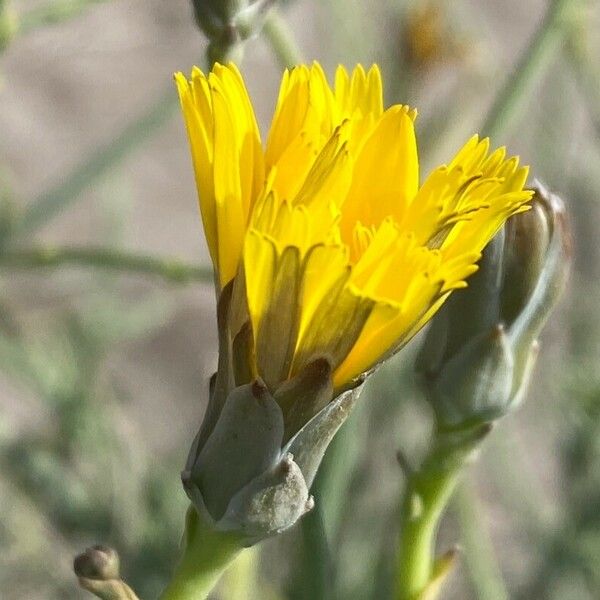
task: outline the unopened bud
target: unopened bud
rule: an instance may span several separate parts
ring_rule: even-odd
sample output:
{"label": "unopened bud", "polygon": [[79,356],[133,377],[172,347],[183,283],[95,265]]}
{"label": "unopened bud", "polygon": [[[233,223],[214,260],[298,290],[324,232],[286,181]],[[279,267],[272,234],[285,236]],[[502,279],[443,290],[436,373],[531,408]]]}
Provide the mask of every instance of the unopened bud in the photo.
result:
{"label": "unopened bud", "polygon": [[242,59],[243,42],[247,39],[258,34],[271,7],[275,4],[277,0],[193,0],[193,4],[196,22],[210,41],[208,55],[211,62],[238,62]]}
{"label": "unopened bud", "polygon": [[495,420],[508,412],[522,397],[537,355],[537,338],[565,283],[571,256],[571,242],[563,202],[536,182],[531,210],[513,217],[485,250],[478,272],[470,279],[468,288],[453,295],[434,319],[417,360],[417,368],[429,401],[433,406],[440,426],[453,428],[468,424]]}
{"label": "unopened bud", "polygon": [[120,575],[119,558],[117,552],[113,549],[107,546],[101,545],[97,545],[87,549],[75,558],[73,566],[75,572],[78,577],[97,580],[106,580],[119,579]]}
{"label": "unopened bud", "polygon": [[102,545],[97,545],[87,549],[74,559],[73,567],[79,581],[80,586],[102,600],[139,600],[133,591],[120,577],[119,557],[116,551],[109,547]]}

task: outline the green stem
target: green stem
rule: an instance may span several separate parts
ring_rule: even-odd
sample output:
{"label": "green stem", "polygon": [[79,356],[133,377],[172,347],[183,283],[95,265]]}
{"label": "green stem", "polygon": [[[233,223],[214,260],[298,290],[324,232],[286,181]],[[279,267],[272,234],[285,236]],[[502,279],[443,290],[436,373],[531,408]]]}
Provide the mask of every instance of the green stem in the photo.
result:
{"label": "green stem", "polygon": [[280,64],[284,68],[290,68],[303,62],[302,53],[295,40],[291,30],[285,21],[274,8],[272,10],[263,27],[263,32]]}
{"label": "green stem", "polygon": [[490,539],[483,525],[475,491],[472,484],[466,481],[458,488],[455,496],[457,512],[459,517],[464,549],[465,560],[477,597],[487,600],[508,600],[509,596],[506,590],[497,565]]}
{"label": "green stem", "polygon": [[507,82],[496,98],[494,103],[486,118],[481,130],[486,136],[495,137],[502,131],[506,130],[515,117],[522,102],[536,81],[536,77],[544,68],[559,46],[564,32],[563,22],[566,10],[576,0],[551,0],[549,7],[543,20]]}
{"label": "green stem", "polygon": [[401,535],[398,569],[398,600],[416,600],[425,589],[433,577],[435,554],[435,540],[440,518],[456,485],[460,468],[440,469],[432,464],[412,476],[409,481],[401,511],[403,529]]}
{"label": "green stem", "polygon": [[216,531],[203,524],[194,508],[190,507],[186,519],[186,525],[185,546],[179,563],[168,586],[160,597],[160,600],[205,600],[223,573],[244,548],[239,537],[232,533]]}
{"label": "green stem", "polygon": [[418,471],[407,472],[407,485],[401,509],[401,531],[396,581],[397,585],[396,596],[397,600],[418,600],[436,577],[435,543],[439,522],[457,484],[462,470],[481,440],[491,430],[487,424],[453,432],[437,431],[429,453]]}
{"label": "green stem", "polygon": [[335,587],[334,577],[335,575],[332,563],[324,522],[319,491],[314,489],[316,501],[314,509],[302,519],[300,525],[302,540],[302,545],[300,567],[297,580],[297,589],[302,600],[326,600],[333,597],[332,591]]}
{"label": "green stem", "polygon": [[82,12],[87,8],[95,4],[105,3],[109,0],[55,0],[48,4],[33,9],[25,13],[21,18],[19,24],[19,33],[24,34],[43,26],[51,25],[63,22],[77,15]]}
{"label": "green stem", "polygon": [[131,273],[154,275],[164,278],[170,282],[183,284],[187,283],[202,282],[210,283],[213,279],[212,268],[187,264],[175,258],[166,259],[126,252],[108,248],[95,248],[91,247],[79,248],[74,247],[69,248],[34,247],[25,249],[7,249],[0,252],[0,268],[16,268],[20,269],[60,267],[69,265],[100,268]]}
{"label": "green stem", "polygon": [[590,52],[587,48],[587,44],[583,40],[587,39],[585,30],[581,27],[574,27],[570,35],[570,39],[566,49],[568,59],[572,67],[579,87],[587,108],[597,138],[600,138],[600,71]]}
{"label": "green stem", "polygon": [[111,143],[95,152],[79,165],[53,188],[45,192],[32,202],[14,228],[13,234],[18,235],[29,234],[44,225],[68,206],[87,188],[121,162],[125,157],[138,148],[171,117],[178,105],[177,97],[171,85],[148,111],[128,125]]}

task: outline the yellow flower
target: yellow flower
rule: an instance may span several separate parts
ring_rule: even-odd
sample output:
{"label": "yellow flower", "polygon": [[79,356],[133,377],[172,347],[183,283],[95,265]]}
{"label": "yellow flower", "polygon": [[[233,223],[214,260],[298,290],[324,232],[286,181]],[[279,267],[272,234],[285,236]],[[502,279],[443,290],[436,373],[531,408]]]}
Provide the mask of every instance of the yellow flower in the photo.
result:
{"label": "yellow flower", "polygon": [[488,139],[471,138],[449,164],[436,168],[421,185],[414,125],[416,111],[400,104],[383,110],[381,74],[375,65],[367,72],[359,65],[350,74],[342,67],[337,68],[334,86],[330,86],[319,64],[285,71],[264,152],[254,113],[241,75],[234,65],[216,65],[207,76],[195,67],[189,80],[179,72],[176,79],[189,136],[204,228],[220,291],[233,281],[234,306],[228,320],[230,339],[245,335],[251,342],[246,351],[250,375],[261,377],[272,391],[317,357],[326,357],[332,368],[335,389],[339,391],[406,343],[436,312],[452,290],[466,286],[465,279],[476,270],[481,251],[510,215],[527,210],[531,192],[523,189],[529,171],[514,157],[507,158],[504,147],[491,152]]}

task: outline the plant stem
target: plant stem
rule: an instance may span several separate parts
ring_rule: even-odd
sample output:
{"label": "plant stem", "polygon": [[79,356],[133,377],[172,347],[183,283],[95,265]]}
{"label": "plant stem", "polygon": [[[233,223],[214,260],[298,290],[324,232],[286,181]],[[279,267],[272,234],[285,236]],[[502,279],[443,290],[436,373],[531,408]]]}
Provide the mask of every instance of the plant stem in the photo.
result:
{"label": "plant stem", "polygon": [[316,500],[314,509],[302,519],[300,526],[302,539],[301,562],[297,580],[297,589],[302,600],[325,600],[332,598],[335,585],[333,567],[323,519],[323,514],[320,496],[313,486]]}
{"label": "plant stem", "polygon": [[290,68],[302,62],[303,60],[301,51],[294,39],[293,33],[283,18],[279,14],[276,9],[272,9],[263,27],[263,32],[280,64],[284,68]]}
{"label": "plant stem", "polygon": [[396,582],[397,586],[396,600],[419,600],[435,577],[435,541],[440,519],[457,484],[461,471],[482,439],[491,430],[487,424],[471,428],[449,432],[436,431],[429,453],[418,470],[407,473],[407,485],[401,509],[401,518],[402,528],[400,542]]}
{"label": "plant stem", "polygon": [[576,0],[551,0],[549,7],[537,31],[516,66],[513,73],[497,96],[495,101],[486,118],[481,130],[485,136],[495,137],[502,131],[506,130],[516,115],[520,105],[536,81],[536,77],[545,67],[559,45],[564,32],[563,21],[566,10]]}
{"label": "plant stem", "polygon": [[401,511],[402,517],[401,551],[398,567],[398,600],[416,600],[429,583],[433,575],[435,553],[435,540],[440,519],[457,482],[459,467],[440,469],[432,464],[412,476],[408,484]]}
{"label": "plant stem", "polygon": [[54,0],[54,1],[26,12],[20,19],[19,26],[19,33],[24,34],[40,27],[60,23],[76,16],[87,8],[95,4],[105,3],[109,0]]}
{"label": "plant stem", "polygon": [[212,283],[213,277],[212,268],[187,264],[175,258],[167,259],[126,252],[108,248],[96,248],[92,247],[78,248],[74,247],[69,248],[34,247],[25,249],[6,249],[0,252],[0,268],[19,268],[19,269],[60,267],[69,265],[100,268],[132,273],[155,275],[174,283],[184,284],[198,282]]}
{"label": "plant stem", "polygon": [[475,490],[470,482],[465,481],[459,487],[455,495],[456,506],[460,522],[465,558],[470,576],[478,598],[489,600],[508,600],[509,596],[504,585],[495,560],[493,548],[487,533],[483,528]]}
{"label": "plant stem", "polygon": [[243,549],[240,538],[232,533],[215,531],[202,522],[194,508],[190,506],[186,518],[186,524],[185,545],[182,556],[167,587],[161,596],[159,600],[204,600],[227,568]]}
{"label": "plant stem", "polygon": [[587,108],[597,138],[600,138],[600,70],[598,70],[596,62],[582,39],[585,39],[585,32],[582,27],[573,27],[566,50],[566,54],[573,70],[579,87]]}
{"label": "plant stem", "polygon": [[29,234],[45,224],[69,205],[87,188],[117,165],[129,154],[139,147],[171,117],[178,105],[178,99],[171,85],[148,111],[128,125],[112,142],[96,151],[59,182],[55,187],[43,193],[32,202],[14,228],[13,235]]}

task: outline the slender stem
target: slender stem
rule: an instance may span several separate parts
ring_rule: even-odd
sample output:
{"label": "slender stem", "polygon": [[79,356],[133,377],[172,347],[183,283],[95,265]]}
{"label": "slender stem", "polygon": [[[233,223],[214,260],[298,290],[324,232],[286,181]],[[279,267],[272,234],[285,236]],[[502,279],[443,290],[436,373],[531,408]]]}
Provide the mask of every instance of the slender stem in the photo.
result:
{"label": "slender stem", "polygon": [[456,485],[461,465],[457,464],[447,468],[440,467],[433,461],[425,464],[421,470],[410,477],[401,510],[402,525],[397,580],[397,600],[416,600],[430,582],[434,573],[435,541],[440,518]]}
{"label": "slender stem", "polygon": [[107,2],[109,0],[54,0],[54,1],[31,10],[27,12],[20,18],[19,25],[19,32],[23,34],[42,26],[51,25],[65,21],[77,15],[90,6]]}
{"label": "slender stem", "polygon": [[13,234],[20,235],[31,233],[48,222],[74,201],[86,189],[116,166],[129,154],[138,148],[171,117],[178,105],[177,97],[170,85],[169,87],[152,106],[148,111],[128,125],[112,142],[96,151],[59,182],[56,186],[45,192],[32,202],[14,228]]}
{"label": "slender stem", "polygon": [[514,119],[523,100],[528,94],[535,82],[537,77],[546,65],[558,47],[564,33],[563,20],[567,8],[577,0],[551,0],[550,4],[544,18],[508,80],[498,95],[481,129],[486,136],[494,137],[498,135],[501,130],[506,130]]}
{"label": "slender stem", "polygon": [[475,490],[470,482],[466,481],[459,486],[455,496],[457,512],[459,517],[465,558],[469,573],[478,598],[483,598],[487,600],[508,600],[509,596],[501,577],[489,537],[484,529],[481,518]]}
{"label": "slender stem", "polygon": [[276,9],[272,9],[263,27],[263,32],[280,64],[284,68],[290,68],[303,62],[302,53],[294,38],[292,31]]}
{"label": "slender stem", "polygon": [[333,567],[323,517],[322,507],[318,491],[313,488],[316,500],[314,509],[302,519],[300,526],[302,538],[302,546],[301,567],[297,581],[299,596],[303,600],[327,600],[333,596],[332,592],[335,586]]}
{"label": "slender stem", "polygon": [[400,540],[396,582],[397,586],[396,600],[419,600],[436,577],[435,541],[438,527],[443,513],[458,482],[460,474],[483,438],[492,430],[488,423],[453,431],[436,430],[429,452],[418,471],[406,471],[407,485],[401,509],[401,518],[402,528]]}
{"label": "slender stem", "polygon": [[183,554],[170,582],[159,600],[204,600],[227,568],[239,554],[243,550],[243,546],[238,536],[231,533],[216,531],[203,524],[194,508],[190,507],[186,519],[186,533]]}
{"label": "slender stem", "polygon": [[586,39],[583,31],[581,27],[574,27],[571,33],[569,42],[566,49],[567,53],[567,57],[573,69],[579,87],[587,108],[591,121],[593,127],[596,133],[597,138],[600,138],[600,70],[598,70],[596,62],[593,58],[582,39]]}
{"label": "slender stem", "polygon": [[50,267],[56,268],[69,265],[100,268],[132,273],[155,275],[174,283],[179,283],[212,282],[213,276],[211,268],[187,264],[175,258],[167,259],[131,253],[108,248],[95,248],[91,247],[75,248],[34,247],[25,249],[7,249],[0,252],[0,268],[17,268],[22,269]]}

